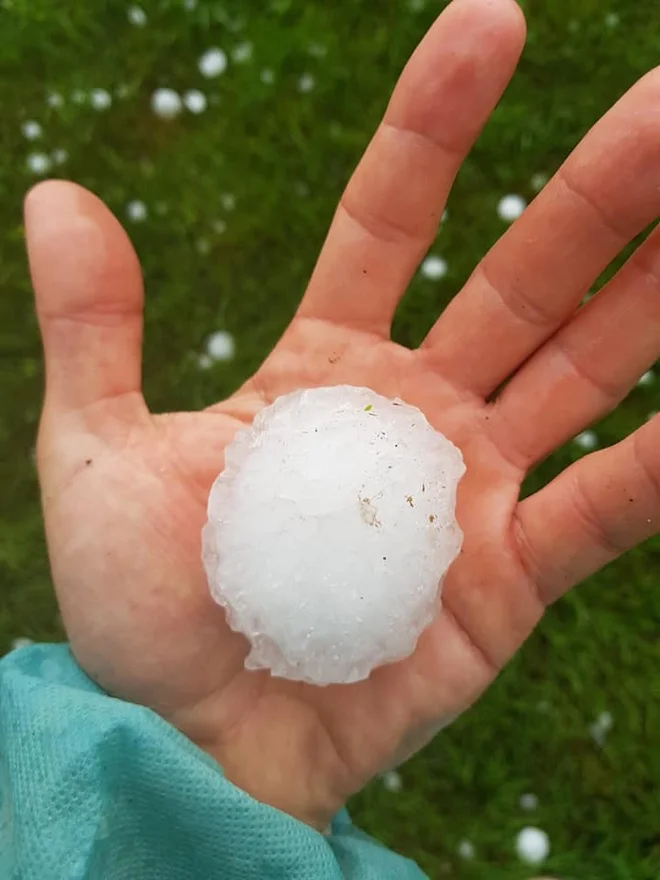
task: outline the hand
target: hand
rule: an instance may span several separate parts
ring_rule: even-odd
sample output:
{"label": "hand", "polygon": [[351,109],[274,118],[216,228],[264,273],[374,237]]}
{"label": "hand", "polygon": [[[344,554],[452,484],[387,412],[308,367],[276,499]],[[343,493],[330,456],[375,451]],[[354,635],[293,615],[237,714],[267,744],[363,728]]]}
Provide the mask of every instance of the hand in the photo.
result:
{"label": "hand", "polygon": [[[524,38],[523,16],[513,0],[455,0],[437,21],[404,71],[381,125],[346,190],[299,311],[267,362],[233,397],[202,412],[152,415],[141,394],[142,290],[138,262],[123,230],[96,198],[72,184],[51,181],[36,188],[26,202],[28,247],[46,359],[47,387],[37,455],[53,578],[73,652],[88,674],[113,695],[152,707],[218,760],[231,780],[257,798],[322,829],[339,806],[379,771],[407,757],[476,699],[530,633],[550,601],[660,528],[660,420],[656,417],[618,445],[583,458],[537,494],[519,503],[520,484],[528,470],[585,425],[612,408],[660,354],[660,236],[656,231],[598,296],[578,308],[594,279],[660,211],[660,70],[641,80],[591,132],[529,209],[488,253],[417,351],[400,347],[389,339],[395,305],[432,240],[454,176],[515,68]],[[376,670],[367,682],[319,689],[244,670],[245,640],[228,629],[221,609],[211,601],[200,560],[200,537],[208,491],[223,464],[223,449],[260,408],[294,388],[340,383],[364,385],[415,404],[463,450],[469,470],[460,487],[458,516],[465,533],[464,551],[446,581],[442,611],[408,660]]]}

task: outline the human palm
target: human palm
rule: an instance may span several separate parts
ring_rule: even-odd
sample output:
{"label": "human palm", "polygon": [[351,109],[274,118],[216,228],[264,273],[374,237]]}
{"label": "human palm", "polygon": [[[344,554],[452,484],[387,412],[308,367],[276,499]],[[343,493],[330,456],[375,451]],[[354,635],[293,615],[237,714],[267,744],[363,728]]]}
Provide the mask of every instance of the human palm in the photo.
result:
{"label": "human palm", "polygon": [[[527,471],[561,443],[616,404],[660,353],[660,236],[653,234],[615,278],[584,307],[579,306],[594,280],[625,244],[656,218],[660,207],[659,121],[652,111],[660,100],[660,76],[649,74],[596,126],[535,202],[487,255],[416,351],[390,341],[391,318],[407,283],[430,244],[456,171],[512,74],[523,40],[523,19],[513,0],[455,0],[430,31],[404,71],[379,130],[344,194],[301,307],[280,343],[255,376],[229,400],[198,413],[150,414],[140,392],[142,294],[138,262],[120,226],[96,198],[72,184],[52,182],[37,187],[27,199],[26,220],[30,261],[46,357],[47,391],[37,453],[54,584],[73,651],[89,675],[112,694],[153,708],[219,761],[230,780],[264,801],[323,829],[336,809],[374,774],[410,755],[476,698],[533,629],[546,605],[584,577],[660,528],[660,423],[656,417],[616,447],[587,456],[531,498],[519,503],[520,485]],[[276,397],[296,388],[346,383],[365,386],[416,405],[462,449],[468,468],[459,490],[458,517],[465,534],[464,549],[446,579],[441,610],[409,659],[379,669],[358,684],[320,688],[245,670],[246,641],[227,627],[223,611],[211,600],[200,561],[200,538],[209,490],[235,432]]]}

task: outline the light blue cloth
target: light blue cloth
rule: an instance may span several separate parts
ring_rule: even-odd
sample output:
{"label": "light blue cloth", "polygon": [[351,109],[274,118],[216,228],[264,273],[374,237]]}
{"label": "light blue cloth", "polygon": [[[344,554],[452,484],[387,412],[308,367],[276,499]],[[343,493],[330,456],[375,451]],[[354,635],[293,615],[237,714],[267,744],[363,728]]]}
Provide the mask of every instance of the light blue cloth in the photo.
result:
{"label": "light blue cloth", "polygon": [[328,838],[289,816],[256,801],[230,783],[214,761],[151,710],[108,697],[80,669],[66,646],[37,645],[12,652],[0,661],[0,879],[5,880],[203,880],[339,880],[421,880],[424,876],[413,863],[393,854],[353,827],[345,811],[336,818]]}

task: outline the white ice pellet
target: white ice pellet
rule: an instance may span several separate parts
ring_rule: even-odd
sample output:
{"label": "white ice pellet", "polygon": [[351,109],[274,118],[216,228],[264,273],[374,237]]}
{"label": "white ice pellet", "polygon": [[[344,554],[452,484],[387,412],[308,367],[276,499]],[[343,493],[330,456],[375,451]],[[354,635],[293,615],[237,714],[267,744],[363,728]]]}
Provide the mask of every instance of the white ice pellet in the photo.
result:
{"label": "white ice pellet", "polygon": [[541,172],[533,175],[530,182],[532,189],[536,192],[540,192],[545,186],[548,182],[549,178],[547,174],[543,172]]}
{"label": "white ice pellet", "polygon": [[537,809],[539,803],[538,798],[535,794],[531,793],[526,793],[521,795],[519,803],[521,808],[526,811],[533,811]]}
{"label": "white ice pellet", "polygon": [[613,727],[614,721],[610,712],[605,711],[600,714],[595,721],[589,726],[590,734],[598,746],[603,747],[605,743],[607,735]]}
{"label": "white ice pellet", "polygon": [[29,120],[24,122],[21,128],[24,137],[28,140],[34,140],[38,139],[42,136],[43,132],[41,124],[34,120]]}
{"label": "white ice pellet", "polygon": [[438,280],[445,276],[447,272],[447,263],[443,258],[434,255],[430,255],[421,263],[420,272],[423,277],[430,280]]}
{"label": "white ice pellet", "polygon": [[69,156],[68,151],[62,148],[59,148],[54,150],[51,156],[52,160],[54,164],[59,165],[64,164],[68,160]]}
{"label": "white ice pellet", "polygon": [[475,845],[469,840],[465,839],[460,841],[457,850],[459,857],[465,860],[474,860],[476,853]]}
{"label": "white ice pellet", "polygon": [[112,97],[107,90],[100,88],[95,88],[90,93],[90,103],[93,108],[100,111],[107,109],[112,105]]}
{"label": "white ice pellet", "polygon": [[307,93],[311,92],[314,88],[316,84],[315,79],[312,74],[308,73],[303,73],[300,77],[298,81],[298,90],[302,93]]}
{"label": "white ice pellet", "polygon": [[32,639],[25,637],[20,637],[13,640],[11,646],[13,650],[17,650],[23,648],[28,647],[34,643]]}
{"label": "white ice pellet", "polygon": [[183,103],[190,112],[197,115],[203,113],[206,109],[208,104],[207,99],[205,94],[199,90],[195,89],[191,89],[186,92],[183,97]]}
{"label": "white ice pellet", "polygon": [[642,387],[652,385],[655,381],[655,374],[653,370],[649,370],[640,377],[637,384]]}
{"label": "white ice pellet", "polygon": [[224,210],[229,211],[234,211],[236,204],[236,200],[235,196],[231,193],[223,193],[220,197],[220,202]]}
{"label": "white ice pellet", "polygon": [[528,864],[537,865],[546,860],[550,852],[550,842],[547,833],[540,829],[533,827],[526,827],[520,831],[516,839],[516,851],[519,858]]}
{"label": "white ice pellet", "polygon": [[26,160],[28,169],[33,173],[37,175],[44,175],[50,170],[52,162],[49,156],[44,153],[30,153]]}
{"label": "white ice pellet", "polygon": [[580,448],[587,451],[590,451],[596,448],[598,444],[598,438],[595,432],[591,430],[586,430],[575,437],[573,442]]}
{"label": "white ice pellet", "polygon": [[200,369],[205,370],[209,369],[213,364],[213,360],[207,353],[203,353],[198,355],[197,362]]}
{"label": "white ice pellet", "polygon": [[139,6],[130,6],[127,13],[129,22],[135,26],[142,27],[146,25],[147,21],[147,15],[143,8]]}
{"label": "white ice pellet", "polygon": [[49,92],[46,97],[46,102],[49,107],[54,108],[59,108],[63,106],[64,100],[61,94],[56,92]]}
{"label": "white ice pellet", "polygon": [[605,18],[605,22],[606,26],[610,28],[614,28],[618,26],[620,22],[620,15],[615,12],[609,12]]}
{"label": "white ice pellet", "polygon": [[208,50],[200,57],[198,64],[199,69],[203,76],[210,78],[217,77],[225,71],[227,67],[227,57],[225,53],[222,49],[216,47]]}
{"label": "white ice pellet", "polygon": [[274,73],[270,68],[266,68],[261,71],[260,75],[260,79],[263,84],[269,85],[273,84],[275,77]]}
{"label": "white ice pellet", "polygon": [[311,42],[307,47],[307,51],[310,56],[320,59],[325,57],[327,54],[327,47],[321,43],[315,42]]}
{"label": "white ice pellet", "polygon": [[232,359],[235,353],[235,342],[233,337],[228,331],[219,331],[214,333],[208,338],[206,347],[207,353],[214,361],[228,361]]}
{"label": "white ice pellet", "polygon": [[497,211],[499,218],[507,222],[513,222],[521,216],[527,207],[526,201],[521,196],[512,194],[502,198],[498,204]]}
{"label": "white ice pellet", "polygon": [[247,62],[251,59],[253,52],[253,47],[251,43],[247,41],[245,41],[234,47],[231,54],[234,62],[239,64]]}
{"label": "white ice pellet", "polygon": [[144,202],[137,200],[131,200],[126,207],[126,212],[129,219],[135,222],[142,222],[147,219],[148,213],[147,207]]}
{"label": "white ice pellet", "polygon": [[251,427],[240,431],[226,451],[225,468],[212,487],[208,505],[208,521],[203,531],[203,556],[212,596],[226,609],[229,626],[248,637],[252,648],[245,662],[247,669],[270,669],[274,675],[321,685],[353,682],[366,678],[375,667],[407,657],[438,611],[440,586],[447,571],[461,549],[462,533],[455,516],[456,490],[465,468],[460,451],[432,427],[419,409],[363,388],[342,386],[293,392],[260,411]]}
{"label": "white ice pellet", "polygon": [[399,773],[395,770],[388,770],[382,776],[383,785],[387,791],[394,793],[400,792],[403,786],[402,779]]}
{"label": "white ice pellet", "polygon": [[170,88],[158,88],[153,93],[151,99],[151,108],[155,115],[162,119],[170,120],[179,115],[182,109],[182,101],[180,95],[174,90]]}

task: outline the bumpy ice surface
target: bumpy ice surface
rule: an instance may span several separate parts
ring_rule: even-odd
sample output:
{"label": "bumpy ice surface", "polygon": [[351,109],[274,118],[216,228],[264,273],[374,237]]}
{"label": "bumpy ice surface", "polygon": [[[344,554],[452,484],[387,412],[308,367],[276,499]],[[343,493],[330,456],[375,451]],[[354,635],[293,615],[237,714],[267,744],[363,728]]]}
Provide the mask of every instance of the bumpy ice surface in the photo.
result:
{"label": "bumpy ice surface", "polygon": [[347,683],[366,678],[376,666],[407,657],[438,609],[441,580],[460,550],[462,534],[455,518],[455,489],[465,469],[460,451],[431,427],[420,410],[362,388],[343,386],[297,392],[281,397],[257,416],[250,428],[240,431],[226,453],[225,468],[212,487],[203,537],[203,557],[213,598],[226,609],[229,625],[246,636],[252,645],[245,667],[270,669],[274,675],[318,684]]}

